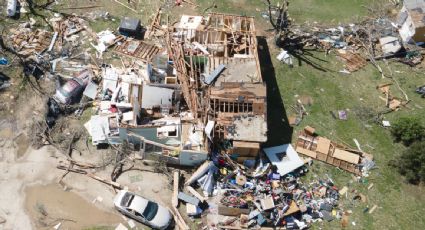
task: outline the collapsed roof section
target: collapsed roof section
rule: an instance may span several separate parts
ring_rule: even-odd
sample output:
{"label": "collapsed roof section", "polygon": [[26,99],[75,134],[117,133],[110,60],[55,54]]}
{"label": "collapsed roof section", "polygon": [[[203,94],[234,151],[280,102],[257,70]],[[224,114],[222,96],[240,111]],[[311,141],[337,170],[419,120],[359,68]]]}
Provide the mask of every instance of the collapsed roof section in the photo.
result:
{"label": "collapsed roof section", "polygon": [[102,66],[102,88],[96,98],[98,105],[96,114],[85,126],[93,138],[93,144],[107,143],[116,144],[127,141],[138,147],[146,158],[146,153],[158,153],[162,157],[173,157],[175,163],[183,165],[195,165],[201,163],[214,148],[224,140],[233,141],[232,153],[237,153],[243,159],[253,159],[259,154],[260,144],[267,140],[266,105],[266,88],[261,75],[253,17],[218,14],[210,14],[206,17],[196,16],[183,16],[179,23],[169,29],[165,38],[167,49],[137,39],[125,38],[123,42],[115,47],[113,51],[132,59],[134,63],[122,69],[111,66]]}
{"label": "collapsed roof section", "polygon": [[181,20],[169,32],[167,38],[168,52],[176,70],[178,80],[180,84],[184,98],[195,118],[199,118],[203,121],[210,120],[215,120],[214,136],[219,139],[224,139],[253,142],[263,142],[267,141],[266,104],[266,88],[262,78],[258,56],[254,19],[250,17],[213,13],[205,17],[199,16],[182,16]]}
{"label": "collapsed roof section", "polygon": [[202,163],[206,158],[208,153],[203,124],[198,119],[194,119],[190,112],[180,108],[180,89],[176,83],[172,84],[158,83],[158,77],[149,63],[141,63],[133,68],[122,69],[111,66],[102,67],[102,88],[96,97],[97,105],[96,114],[85,125],[92,138],[93,145],[105,143],[110,144],[119,144],[125,141],[131,143],[136,150],[140,150],[142,157],[148,157],[154,154],[158,155],[171,163],[190,166]]}

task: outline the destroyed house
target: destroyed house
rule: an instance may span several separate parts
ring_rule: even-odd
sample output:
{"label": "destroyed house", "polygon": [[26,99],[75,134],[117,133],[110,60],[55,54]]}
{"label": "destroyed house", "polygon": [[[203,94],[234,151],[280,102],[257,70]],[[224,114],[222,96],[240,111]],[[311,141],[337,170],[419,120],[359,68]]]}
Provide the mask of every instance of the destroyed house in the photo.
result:
{"label": "destroyed house", "polygon": [[262,78],[258,56],[254,22],[252,17],[218,14],[210,14],[206,17],[196,16],[183,16],[180,22],[168,29],[165,39],[166,49],[148,42],[127,38],[119,45],[115,46],[114,51],[131,59],[134,63],[125,68],[117,68],[109,65],[102,68],[102,89],[97,97],[98,105],[97,114],[85,125],[92,137],[93,144],[120,144],[126,141],[145,158],[158,157],[170,163],[188,166],[198,165],[207,159],[208,155],[218,143],[229,142],[231,147],[227,149],[229,154],[237,154],[237,161],[252,160],[258,155],[261,143],[267,141],[266,104],[266,87]]}
{"label": "destroyed house", "polygon": [[242,158],[253,158],[258,154],[260,143],[267,141],[267,134],[266,111],[267,107],[266,96],[266,87],[262,78],[258,56],[254,18],[242,16],[212,13],[205,17],[184,15],[181,19],[168,34],[167,38],[168,52],[175,68],[177,73],[177,79],[180,85],[185,100],[194,117],[212,125],[211,141],[229,140],[233,142],[233,151],[237,151]]}
{"label": "destroyed house", "polygon": [[92,143],[96,145],[101,143],[114,144],[120,144],[124,141],[130,142],[134,150],[139,151],[141,157],[146,158],[153,156],[159,156],[171,163],[190,166],[202,163],[207,157],[208,153],[203,135],[204,131],[189,112],[180,110],[180,91],[177,84],[163,84],[158,78],[160,77],[155,71],[150,63],[141,64],[135,69],[121,69],[111,66],[102,68],[103,83],[101,91],[97,98],[99,100],[97,112],[85,126],[92,137]]}
{"label": "destroyed house", "polygon": [[401,37],[404,42],[411,42],[412,40],[415,42],[425,42],[425,0],[404,0],[404,4],[399,14],[397,23],[400,27],[399,32]]}

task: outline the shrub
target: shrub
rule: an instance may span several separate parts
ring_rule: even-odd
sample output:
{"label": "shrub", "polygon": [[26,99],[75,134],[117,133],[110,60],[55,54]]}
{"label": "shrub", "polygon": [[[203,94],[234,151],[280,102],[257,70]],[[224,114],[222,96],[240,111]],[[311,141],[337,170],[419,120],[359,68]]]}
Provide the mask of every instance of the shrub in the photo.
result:
{"label": "shrub", "polygon": [[416,141],[421,141],[425,136],[425,128],[417,118],[413,118],[406,117],[402,118],[401,118],[392,125],[391,132],[394,137],[396,142],[400,142],[400,141],[407,146],[411,144]]}
{"label": "shrub", "polygon": [[420,142],[415,142],[399,156],[396,162],[393,162],[393,166],[397,167],[399,172],[400,173],[405,176],[407,181],[411,183],[417,184],[421,182],[425,182],[425,140]]}

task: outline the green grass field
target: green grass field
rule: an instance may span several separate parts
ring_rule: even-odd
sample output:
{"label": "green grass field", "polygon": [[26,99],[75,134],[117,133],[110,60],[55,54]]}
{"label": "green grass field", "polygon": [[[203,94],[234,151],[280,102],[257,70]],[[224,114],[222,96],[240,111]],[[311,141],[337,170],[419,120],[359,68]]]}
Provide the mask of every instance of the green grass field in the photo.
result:
{"label": "green grass field", "polygon": [[[424,203],[425,196],[421,194],[422,187],[404,184],[403,180],[395,170],[388,166],[388,162],[405,149],[401,144],[393,144],[389,131],[372,122],[356,116],[354,112],[357,108],[365,108],[371,111],[380,111],[384,109],[384,102],[379,97],[380,93],[375,89],[376,85],[389,82],[389,79],[382,79],[379,73],[370,65],[364,69],[349,75],[344,75],[337,72],[342,69],[342,64],[332,55],[326,57],[321,53],[314,53],[315,56],[324,59],[322,66],[329,68],[326,72],[320,71],[304,63],[291,69],[280,63],[275,63],[277,83],[286,109],[294,104],[296,99],[294,95],[309,96],[313,99],[313,104],[307,108],[309,114],[295,130],[294,134],[306,125],[314,126],[321,135],[354,146],[353,138],[357,139],[361,144],[364,150],[374,155],[378,168],[371,173],[367,184],[352,183],[347,187],[362,191],[369,199],[368,204],[360,204],[351,208],[355,213],[349,218],[357,224],[355,228],[366,229],[422,229],[425,224],[421,214],[425,213]],[[423,120],[423,109],[419,109],[425,106],[424,100],[413,92],[414,86],[424,83],[424,77],[421,73],[415,74],[406,66],[390,62],[391,69],[403,72],[393,76],[401,82],[401,86],[408,94],[411,101],[406,108],[384,116],[391,122],[402,116],[417,116]],[[351,175],[321,164],[315,164],[313,171],[318,167],[319,176],[326,172],[334,179],[340,183],[336,183],[341,187],[352,181]],[[349,110],[347,121],[334,120],[328,111],[336,111],[343,109]],[[372,214],[363,214],[362,210],[368,206],[371,208],[375,203],[380,207]],[[339,228],[339,223],[335,221],[329,224],[335,228]],[[370,183],[374,183],[374,187],[370,191],[366,189]],[[397,89],[392,87],[394,94],[399,93]],[[292,112],[288,109],[288,115]]]}

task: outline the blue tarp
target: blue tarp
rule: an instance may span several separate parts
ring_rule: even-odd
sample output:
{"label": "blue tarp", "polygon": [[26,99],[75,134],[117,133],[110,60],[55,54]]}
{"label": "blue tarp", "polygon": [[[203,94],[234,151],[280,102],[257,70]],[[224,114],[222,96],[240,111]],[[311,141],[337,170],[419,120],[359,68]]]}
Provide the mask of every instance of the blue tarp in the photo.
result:
{"label": "blue tarp", "polygon": [[7,59],[3,57],[1,57],[0,60],[0,65],[7,65],[9,63]]}

